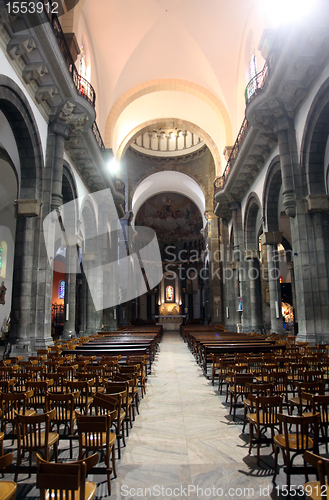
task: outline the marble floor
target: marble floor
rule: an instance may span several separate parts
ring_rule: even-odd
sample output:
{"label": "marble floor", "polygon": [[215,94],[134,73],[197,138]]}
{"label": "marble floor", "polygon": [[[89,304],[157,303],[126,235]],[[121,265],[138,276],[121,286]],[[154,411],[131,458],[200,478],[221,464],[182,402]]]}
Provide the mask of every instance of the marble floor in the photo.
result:
{"label": "marble floor", "polygon": [[[248,434],[242,434],[242,408],[237,414],[236,422],[232,421],[225,400],[204,376],[201,369],[177,331],[165,332],[147,384],[147,393],[140,405],[140,411],[130,432],[126,447],[122,451],[122,458],[117,463],[117,478],[112,481],[112,500],[145,498],[143,499],[166,498],[217,499],[223,497],[234,499],[248,498],[263,500],[267,498],[286,498],[281,494],[282,486],[285,482],[285,474],[280,470],[276,489],[272,483],[273,467],[273,458],[270,447],[262,449],[260,467],[256,463],[255,454],[248,455]],[[19,475],[17,500],[25,498],[33,499],[38,498],[38,491],[34,486],[35,476],[28,480],[25,475]],[[97,485],[97,499],[108,498],[106,480],[105,476],[94,476]],[[294,476],[292,483],[304,484],[304,475]],[[66,457],[68,452],[64,441],[61,445],[60,458]]]}

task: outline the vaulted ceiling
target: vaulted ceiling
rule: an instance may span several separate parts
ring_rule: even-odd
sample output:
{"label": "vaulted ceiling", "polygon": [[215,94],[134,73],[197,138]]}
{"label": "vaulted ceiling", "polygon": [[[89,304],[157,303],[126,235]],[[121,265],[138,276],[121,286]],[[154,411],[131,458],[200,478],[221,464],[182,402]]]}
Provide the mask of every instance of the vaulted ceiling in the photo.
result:
{"label": "vaulted ceiling", "polygon": [[233,144],[243,119],[245,110],[244,89],[250,78],[250,53],[255,47],[258,71],[262,69],[264,60],[258,49],[264,28],[271,28],[276,20],[274,15],[266,15],[264,5],[284,8],[281,17],[285,17],[286,5],[297,0],[276,1],[264,0],[79,0],[77,6],[64,16],[63,25],[65,31],[73,31],[76,35],[79,45],[83,44],[91,82],[97,93],[97,119],[106,147],[111,148],[118,158],[122,157],[130,143],[147,127],[157,127],[160,122],[166,120],[180,120],[186,128],[204,140],[213,155],[218,176],[225,165],[224,148]]}

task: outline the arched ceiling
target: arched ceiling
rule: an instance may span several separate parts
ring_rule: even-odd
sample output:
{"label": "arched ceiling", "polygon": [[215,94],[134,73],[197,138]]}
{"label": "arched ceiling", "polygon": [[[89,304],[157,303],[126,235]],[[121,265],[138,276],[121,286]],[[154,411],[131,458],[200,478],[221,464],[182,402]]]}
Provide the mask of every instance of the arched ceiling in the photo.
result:
{"label": "arched ceiling", "polygon": [[[91,82],[97,92],[97,121],[106,145],[116,153],[123,150],[125,144],[148,122],[175,118],[187,121],[206,132],[222,157],[215,161],[217,166],[226,164],[222,153],[225,146],[232,146],[244,115],[244,101],[243,94],[246,83],[246,41],[250,39],[251,30],[257,47],[265,24],[259,21],[257,5],[259,0],[152,0],[131,0],[127,1],[109,0],[80,0],[74,25],[78,41],[87,36],[91,58]],[[263,60],[259,52],[259,70],[263,65]]]}
{"label": "arched ceiling", "polygon": [[192,200],[198,208],[202,217],[204,225],[206,221],[204,215],[206,207],[205,198],[203,193],[197,182],[187,175],[180,172],[169,171],[164,171],[151,175],[141,182],[135,191],[132,201],[132,210],[134,214],[136,214],[145,201],[151,197],[159,193],[172,192],[181,194]]}

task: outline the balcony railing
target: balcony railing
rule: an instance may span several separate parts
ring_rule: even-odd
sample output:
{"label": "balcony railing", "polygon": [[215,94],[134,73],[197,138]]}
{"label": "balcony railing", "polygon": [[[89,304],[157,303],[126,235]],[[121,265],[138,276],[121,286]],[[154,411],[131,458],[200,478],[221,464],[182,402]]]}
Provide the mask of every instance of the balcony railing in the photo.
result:
{"label": "balcony railing", "polygon": [[[60,22],[57,15],[53,12],[47,14],[49,21],[51,25],[61,51],[66,63],[66,65],[71,74],[73,82],[79,94],[83,97],[95,107],[96,95],[94,89],[91,84],[78,73],[69,48],[66,41],[64,34],[62,30]],[[49,2],[52,6],[51,0],[43,0],[46,7],[45,12],[51,11],[56,9],[49,9]]]}
{"label": "balcony railing", "polygon": [[[58,17],[55,13],[47,13],[50,11],[55,9],[49,9],[49,2],[52,6],[52,0],[43,0],[46,5],[45,13],[46,12],[59,46],[66,63],[66,65],[72,77],[73,82],[76,88],[78,93],[95,107],[96,95],[94,89],[90,83],[78,73],[69,48]],[[102,152],[105,152],[105,146],[100,132],[95,120],[92,126],[92,130],[96,140]]]}
{"label": "balcony railing", "polygon": [[221,177],[217,177],[214,182],[215,193],[220,190],[224,188],[227,178],[230,172],[236,158],[245,136],[249,126],[248,120],[245,117],[241,126],[237,137],[226,165],[223,175]]}
{"label": "balcony railing", "polygon": [[102,152],[105,152],[105,147],[101,134],[97,125],[96,120],[93,124],[92,129],[93,133],[98,144]]}
{"label": "balcony railing", "polygon": [[259,91],[263,89],[266,84],[268,78],[269,72],[269,67],[267,63],[266,62],[263,68],[263,69],[252,78],[247,85],[245,91],[245,100],[247,105],[251,100]]}

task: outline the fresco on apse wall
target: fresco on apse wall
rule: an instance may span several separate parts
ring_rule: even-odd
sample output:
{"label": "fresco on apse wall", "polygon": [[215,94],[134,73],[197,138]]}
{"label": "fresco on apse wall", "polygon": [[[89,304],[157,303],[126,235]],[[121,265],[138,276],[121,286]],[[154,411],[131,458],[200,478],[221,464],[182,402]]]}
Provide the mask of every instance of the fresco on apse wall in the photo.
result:
{"label": "fresco on apse wall", "polygon": [[156,233],[159,241],[177,241],[177,238],[188,239],[194,239],[200,236],[200,231],[202,228],[202,220],[200,212],[194,203],[189,199],[182,195],[174,193],[162,193],[152,197],[145,202],[140,209],[136,218],[135,225],[142,226],[146,226],[152,228]]}

